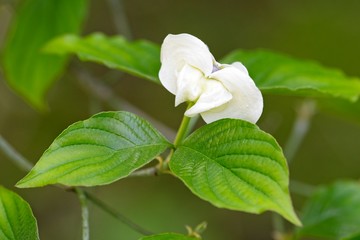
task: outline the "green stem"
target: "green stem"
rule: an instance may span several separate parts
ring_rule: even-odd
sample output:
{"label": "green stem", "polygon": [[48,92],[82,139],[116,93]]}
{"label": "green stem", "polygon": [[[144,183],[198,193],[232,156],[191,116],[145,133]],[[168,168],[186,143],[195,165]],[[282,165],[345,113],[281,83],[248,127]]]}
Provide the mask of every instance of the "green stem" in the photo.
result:
{"label": "green stem", "polygon": [[82,225],[82,239],[85,240],[89,240],[90,238],[89,218],[89,211],[87,203],[87,198],[85,193],[81,188],[77,187],[76,186],[75,190],[78,196],[80,203],[81,207]]}
{"label": "green stem", "polygon": [[[115,210],[108,206],[103,202],[84,190],[77,188],[64,188],[60,185],[54,185],[54,186],[67,191],[76,192],[79,197],[80,201],[83,201],[85,199],[83,197],[89,201],[90,201],[96,205],[101,209],[117,219],[121,222],[127,225],[135,231],[145,235],[153,234],[140,226],[136,224],[129,219],[117,212]],[[10,160],[14,163],[22,170],[26,172],[32,169],[33,165],[31,162],[24,157],[18,152],[0,135],[0,149],[8,156]],[[83,203],[81,202],[82,206],[82,217],[84,221],[84,218],[87,210],[83,209]],[[84,227],[85,223],[83,222],[83,238],[84,236]],[[79,194],[80,190],[80,196]]]}
{"label": "green stem", "polygon": [[295,180],[291,180],[290,183],[290,191],[298,195],[306,197],[310,197],[314,192],[316,188],[316,186],[315,186],[301,182]]}
{"label": "green stem", "polygon": [[137,232],[143,235],[152,235],[153,233],[143,228],[129,219],[123,215],[117,212],[109,206],[99,199],[87,192],[84,192],[85,195],[88,200],[89,200],[98,207],[112,216],[116,219],[128,226]]}
{"label": "green stem", "polygon": [[312,100],[304,100],[301,104],[297,109],[297,114],[289,137],[285,145],[284,149],[284,153],[287,159],[288,163],[291,163],[300,147],[309,129],[312,118],[316,111],[316,103]]}
{"label": "green stem", "polygon": [[[183,140],[188,132],[190,120],[191,118],[184,115],[178,131],[174,141],[174,147],[176,148]],[[189,103],[187,109],[191,108],[194,104],[195,103]]]}
{"label": "green stem", "polygon": [[33,166],[33,164],[16,151],[0,134],[0,148],[5,155],[16,165],[22,170],[27,172],[31,170]]}
{"label": "green stem", "polygon": [[[284,150],[284,154],[286,157],[289,165],[291,163],[300,147],[305,137],[308,132],[309,128],[312,118],[316,111],[316,106],[314,100],[305,100],[297,107],[297,114],[289,137],[285,145]],[[280,235],[284,234],[285,230],[285,226],[283,218],[281,216],[274,213],[273,216],[273,226],[276,232]],[[302,191],[302,194],[310,194],[311,190],[303,185],[297,184],[292,181],[293,190],[298,190],[298,192]]]}

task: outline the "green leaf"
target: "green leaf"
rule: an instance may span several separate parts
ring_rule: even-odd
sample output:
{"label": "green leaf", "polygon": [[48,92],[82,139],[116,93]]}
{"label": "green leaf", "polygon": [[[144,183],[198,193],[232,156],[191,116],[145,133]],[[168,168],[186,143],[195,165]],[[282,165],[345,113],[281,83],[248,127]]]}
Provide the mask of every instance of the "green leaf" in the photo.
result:
{"label": "green leaf", "polygon": [[179,234],[175,233],[163,233],[159,234],[150,236],[143,237],[138,240],[196,240],[197,238]]}
{"label": "green leaf", "polygon": [[267,210],[271,210],[277,212],[293,223],[299,226],[300,222],[294,212],[288,190],[289,176],[286,160],[280,147],[272,136],[262,131],[255,125],[241,120],[229,119],[223,119],[204,126],[193,133],[177,148],[170,162],[170,170],[187,185],[194,194],[218,207],[254,213],[260,213]]}
{"label": "green leaf", "polygon": [[298,229],[298,234],[302,236],[314,236],[329,239],[359,239],[360,233],[360,186],[359,182],[345,181],[340,181],[328,186],[320,187],[307,202],[304,207],[301,218],[303,223],[303,227]]}
{"label": "green leaf", "polygon": [[360,94],[360,82],[358,78],[347,77],[344,73],[338,70],[324,67],[314,62],[294,59],[285,55],[264,50],[249,51],[237,50],[224,57],[223,62],[230,63],[237,61],[242,62],[247,68],[251,77],[253,78],[259,88],[265,93],[271,93],[302,96],[329,97],[334,97],[341,98],[353,101],[357,100]]}
{"label": "green leaf", "polygon": [[159,83],[158,74],[160,67],[160,50],[159,46],[150,42],[143,40],[139,40],[131,43],[121,36],[108,37],[100,33],[96,33],[83,38],[73,35],[66,35],[53,40],[45,47],[46,51],[58,54],[74,53],[78,55],[81,60],[88,61],[92,61],[103,64],[110,68],[114,68],[131,74],[137,76]]}
{"label": "green leaf", "polygon": [[70,126],[56,138],[27,176],[18,182],[17,186],[22,188],[37,187],[57,183],[72,186],[90,186],[107,184],[127,176],[133,171],[148,163],[170,146],[166,139],[147,122],[133,114],[126,112],[105,112],[95,115],[87,120],[78,122]]}
{"label": "green leaf", "polygon": [[21,7],[12,22],[4,49],[3,64],[5,75],[9,85],[33,105],[38,108],[44,108],[44,96],[46,91],[62,71],[66,61],[66,57],[46,54],[42,51],[42,47],[51,39],[59,35],[67,33],[75,33],[79,32],[81,24],[86,14],[88,0],[63,0],[59,1],[39,0],[26,0]]}
{"label": "green leaf", "polygon": [[17,240],[22,239],[31,240],[35,240],[39,239],[36,220],[28,203],[19,196],[13,192],[1,186],[0,187],[0,240]]}

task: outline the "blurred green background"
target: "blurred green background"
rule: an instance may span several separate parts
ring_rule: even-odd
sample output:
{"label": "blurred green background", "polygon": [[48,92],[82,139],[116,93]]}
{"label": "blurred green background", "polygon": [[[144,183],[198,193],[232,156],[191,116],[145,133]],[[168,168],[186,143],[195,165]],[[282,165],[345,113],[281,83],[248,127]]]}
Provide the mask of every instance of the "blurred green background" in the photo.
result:
{"label": "blurred green background", "polygon": [[[132,39],[147,39],[160,44],[167,34],[187,32],[205,41],[217,60],[235,48],[250,49],[265,48],[285,53],[300,58],[316,60],[327,66],[341,69],[349,75],[360,76],[360,0],[305,0],[301,1],[267,0],[256,1],[230,0],[219,1],[209,0],[155,1],[123,0],[122,5],[116,0],[99,1],[93,0],[84,26],[83,35],[97,31],[111,35],[119,33],[114,19],[124,17],[117,7],[123,5]],[[100,79],[119,96],[139,109],[141,114],[146,114],[174,130],[179,125],[185,106],[174,108],[174,97],[162,87],[140,79],[116,73],[98,65],[80,62],[73,57],[67,72],[54,85],[47,94],[49,110],[45,112],[38,112],[29,106],[10,89],[0,74],[0,134],[28,159],[35,163],[57,135],[70,124],[88,117],[98,111],[128,109],[128,104],[124,101],[115,109],[113,104],[97,100],[89,92],[83,82],[79,81],[76,71],[80,66],[90,70],[93,77]],[[134,178],[121,180],[108,186],[94,188],[92,192],[137,223],[154,232],[172,231],[185,232],[185,225],[195,226],[203,221],[208,221],[208,228],[203,235],[206,240],[231,239],[272,239],[272,214],[255,215],[218,209],[192,195],[180,181],[170,176],[162,176],[152,178]],[[292,179],[315,185],[328,183],[340,178],[358,179],[359,175],[360,147],[360,120],[345,118],[330,111],[319,110],[313,119],[310,128],[290,168],[290,174]],[[0,152],[0,184],[17,192],[30,203],[38,220],[41,239],[63,240],[80,239],[81,229],[79,204],[75,195],[53,187],[37,189],[14,189],[14,184],[25,175]],[[266,95],[264,113],[258,124],[261,128],[270,133],[284,146],[289,135],[296,112],[296,108],[303,99],[293,97]],[[91,211],[91,239],[137,239],[140,235],[92,206]],[[0,1],[0,43],[4,42],[7,28],[14,13],[14,1]],[[297,211],[301,208],[304,198],[295,194],[293,198]]]}

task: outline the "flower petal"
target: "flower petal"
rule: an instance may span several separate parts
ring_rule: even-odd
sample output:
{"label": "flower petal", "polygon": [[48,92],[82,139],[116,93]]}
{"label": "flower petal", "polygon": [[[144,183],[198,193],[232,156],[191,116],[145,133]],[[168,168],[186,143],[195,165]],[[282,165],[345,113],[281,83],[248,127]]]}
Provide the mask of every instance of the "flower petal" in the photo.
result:
{"label": "flower petal", "polygon": [[175,100],[175,106],[177,106],[182,103],[188,101],[194,101],[198,99],[202,91],[202,87],[204,80],[205,82],[204,77],[202,72],[195,68],[187,64],[186,63],[178,75],[177,84],[177,88]]}
{"label": "flower petal", "polygon": [[198,69],[204,73],[204,75],[209,75],[212,71],[214,58],[210,52],[207,46],[199,39],[189,34],[182,34],[174,35],[170,34],[165,38],[161,47],[161,54],[160,58],[162,65],[159,73],[159,77],[161,82],[167,90],[174,94],[176,94],[177,85],[176,81],[179,73],[186,63]]}
{"label": "flower petal", "polygon": [[249,75],[247,68],[240,62],[235,62],[230,65],[235,67],[247,75]]}
{"label": "flower petal", "polygon": [[211,74],[210,77],[219,81],[224,85],[233,96],[232,100],[218,107],[202,113],[201,114],[204,120],[208,123],[224,118],[231,118],[242,119],[248,121],[255,124],[260,117],[262,113],[263,107],[263,99],[260,90],[256,86],[254,82],[250,77],[241,70],[234,66],[230,65],[224,67],[224,68]]}
{"label": "flower petal", "polygon": [[223,84],[218,81],[209,79],[204,79],[203,90],[203,92],[193,106],[185,112],[185,116],[192,117],[200,113],[205,112],[212,109],[220,106],[230,101],[233,97],[231,93],[223,86]]}

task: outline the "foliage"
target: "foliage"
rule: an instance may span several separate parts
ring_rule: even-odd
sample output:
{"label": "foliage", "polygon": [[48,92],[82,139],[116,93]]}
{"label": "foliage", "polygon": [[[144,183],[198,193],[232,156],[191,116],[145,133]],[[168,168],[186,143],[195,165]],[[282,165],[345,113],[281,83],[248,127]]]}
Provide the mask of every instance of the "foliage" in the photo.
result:
{"label": "foliage", "polygon": [[46,54],[42,51],[43,46],[50,40],[59,35],[67,33],[78,33],[87,10],[87,0],[79,0],[75,1],[69,0],[63,0],[55,3],[45,0],[26,0],[23,4],[12,24],[10,31],[7,37],[7,42],[4,48],[3,65],[8,83],[21,95],[34,106],[38,108],[44,108],[44,95],[56,78],[64,69],[67,57],[63,56],[57,56]]}
{"label": "foliage", "polygon": [[3,240],[15,240],[22,239],[35,240],[39,239],[36,220],[28,203],[15,193],[1,186],[0,187],[0,238]]}
{"label": "foliage", "polygon": [[[56,138],[28,174],[17,183],[18,188],[30,188],[51,185],[61,186],[82,194],[83,231],[87,231],[87,200],[91,201],[144,235],[141,240],[159,240],[163,239],[188,240],[197,238],[174,233],[149,234],[121,216],[85,191],[80,191],[79,185],[89,187],[109,184],[129,176],[170,174],[180,179],[195,195],[217,207],[257,214],[267,211],[273,211],[297,226],[292,237],[297,238],[312,236],[330,239],[358,239],[360,235],[358,227],[360,223],[360,190],[358,182],[348,181],[321,187],[308,199],[303,209],[300,220],[295,212],[289,191],[289,168],[282,149],[274,137],[262,130],[257,125],[238,119],[222,119],[200,127],[191,134],[190,119],[185,116],[173,143],[147,121],[132,113],[121,111],[109,111],[99,113],[71,125]],[[58,76],[64,73],[68,54],[76,54],[81,61],[90,61],[159,84],[158,74],[160,67],[160,44],[144,40],[130,41],[121,36],[107,36],[102,33],[94,33],[84,37],[77,35],[81,30],[81,24],[85,17],[88,5],[86,0],[52,2],[44,0],[25,0],[13,21],[6,41],[2,64],[8,84],[31,105],[42,110],[45,106],[44,95]],[[224,57],[222,63],[241,61],[248,69],[250,74],[263,94],[282,94],[299,97],[321,99],[321,106],[359,120],[359,114],[352,111],[359,108],[360,82],[358,78],[346,76],[342,71],[325,67],[315,62],[300,60],[269,50],[243,50],[237,49]],[[0,186],[0,239],[38,239],[37,226],[29,205],[15,193]],[[87,239],[88,234],[84,232],[83,239]],[[156,159],[157,166],[151,162]]]}

